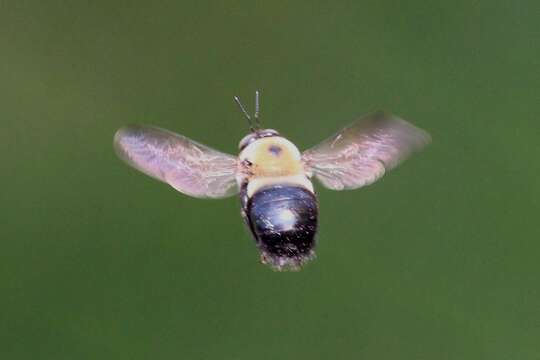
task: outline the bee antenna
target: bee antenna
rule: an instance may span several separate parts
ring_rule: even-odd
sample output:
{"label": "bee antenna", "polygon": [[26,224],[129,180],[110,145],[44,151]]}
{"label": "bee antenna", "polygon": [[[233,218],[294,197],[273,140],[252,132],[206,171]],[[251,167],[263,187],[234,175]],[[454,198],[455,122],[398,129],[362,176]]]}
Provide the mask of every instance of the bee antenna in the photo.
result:
{"label": "bee antenna", "polygon": [[259,119],[260,111],[260,91],[258,90],[256,90],[255,95],[255,111],[254,115],[255,123],[259,129],[261,128],[260,117]]}
{"label": "bee antenna", "polygon": [[234,99],[241,111],[244,115],[248,121],[249,126],[251,131],[253,132],[255,131],[251,117],[247,112],[241,102],[239,97],[238,96],[234,96]]}

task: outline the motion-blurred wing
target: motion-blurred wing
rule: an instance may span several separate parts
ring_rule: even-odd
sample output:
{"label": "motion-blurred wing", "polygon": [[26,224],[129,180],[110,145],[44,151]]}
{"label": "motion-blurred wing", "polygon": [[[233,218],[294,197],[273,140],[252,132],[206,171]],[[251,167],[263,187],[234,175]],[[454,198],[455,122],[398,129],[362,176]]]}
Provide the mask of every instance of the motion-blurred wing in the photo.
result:
{"label": "motion-blurred wing", "polygon": [[409,156],[412,152],[420,150],[432,140],[428,133],[391,114],[380,112],[376,112],[365,116],[318,145],[303,152],[303,159],[308,175],[315,175],[324,186],[334,190],[355,189],[372,183],[384,175],[385,171],[392,169]]}
{"label": "motion-blurred wing", "polygon": [[201,198],[222,198],[236,194],[238,189],[235,177],[237,161],[235,157],[212,149],[182,136],[160,128],[138,125],[130,125],[118,130],[114,138],[114,146],[118,156],[128,164],[146,174],[169,184],[177,190],[188,195]]}

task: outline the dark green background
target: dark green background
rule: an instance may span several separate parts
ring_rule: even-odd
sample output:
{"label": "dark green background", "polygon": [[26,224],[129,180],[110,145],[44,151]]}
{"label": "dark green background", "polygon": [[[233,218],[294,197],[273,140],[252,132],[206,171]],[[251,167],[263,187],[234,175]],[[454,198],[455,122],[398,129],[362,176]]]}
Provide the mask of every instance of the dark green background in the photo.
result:
{"label": "dark green background", "polygon": [[[0,292],[0,359],[540,359],[540,234],[538,230],[540,154],[540,6],[537,1],[339,1],[122,2],[0,1],[0,159],[1,163]],[[250,105],[255,88],[262,89],[263,124],[281,131],[305,150],[363,113],[386,108],[432,133],[433,144],[374,185],[352,192],[334,192],[318,187],[321,210],[318,259],[299,273],[275,273],[258,263],[258,253],[239,216],[238,199],[216,201],[192,199],[123,165],[113,154],[112,138],[117,127],[139,121],[167,128],[226,152],[236,153],[238,141],[248,130],[231,97],[238,94]]]}

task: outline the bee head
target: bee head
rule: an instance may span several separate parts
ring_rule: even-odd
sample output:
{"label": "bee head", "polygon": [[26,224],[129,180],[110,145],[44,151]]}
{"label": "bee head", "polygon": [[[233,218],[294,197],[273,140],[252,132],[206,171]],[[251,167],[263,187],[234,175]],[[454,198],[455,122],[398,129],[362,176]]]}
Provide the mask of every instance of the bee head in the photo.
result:
{"label": "bee head", "polygon": [[276,130],[270,129],[262,129],[251,132],[247,135],[240,141],[239,146],[240,152],[250,144],[259,139],[267,137],[280,136],[280,135]]}

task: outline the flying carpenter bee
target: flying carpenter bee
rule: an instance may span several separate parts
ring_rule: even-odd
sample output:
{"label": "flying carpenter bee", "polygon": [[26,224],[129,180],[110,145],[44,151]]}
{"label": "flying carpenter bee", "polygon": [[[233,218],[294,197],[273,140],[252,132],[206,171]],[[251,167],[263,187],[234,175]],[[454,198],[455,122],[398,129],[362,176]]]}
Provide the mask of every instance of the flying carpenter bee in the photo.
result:
{"label": "flying carpenter bee", "polygon": [[215,150],[178,134],[152,126],[134,125],[123,127],[115,133],[114,146],[119,157],[131,166],[154,178],[167,183],[180,192],[198,198],[223,198],[239,194],[242,216],[256,243],[261,255],[261,261],[276,270],[298,270],[315,255],[316,234],[318,226],[318,204],[311,178],[316,177],[323,186],[333,190],[343,190],[356,189],[374,182],[405,159],[412,153],[421,149],[431,141],[428,133],[391,114],[378,112],[366,115],[316,146],[301,153],[295,145],[275,130],[261,128],[260,119],[259,94],[257,90],[253,119],[244,108],[238,97],[234,98],[250,125],[250,133],[240,141],[238,158]]}

